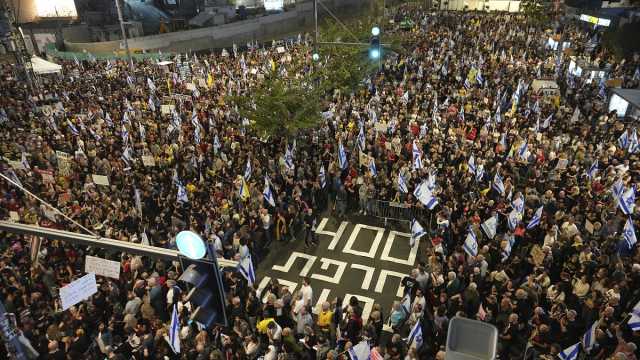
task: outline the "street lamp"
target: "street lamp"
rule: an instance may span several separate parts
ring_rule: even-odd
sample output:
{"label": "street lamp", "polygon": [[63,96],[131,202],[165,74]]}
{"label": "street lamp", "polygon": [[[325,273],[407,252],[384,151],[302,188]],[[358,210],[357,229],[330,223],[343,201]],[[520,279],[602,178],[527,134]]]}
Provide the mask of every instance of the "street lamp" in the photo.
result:
{"label": "street lamp", "polygon": [[190,259],[196,260],[203,259],[206,254],[206,247],[203,241],[200,236],[195,233],[191,231],[182,231],[176,235],[176,244],[179,252]]}

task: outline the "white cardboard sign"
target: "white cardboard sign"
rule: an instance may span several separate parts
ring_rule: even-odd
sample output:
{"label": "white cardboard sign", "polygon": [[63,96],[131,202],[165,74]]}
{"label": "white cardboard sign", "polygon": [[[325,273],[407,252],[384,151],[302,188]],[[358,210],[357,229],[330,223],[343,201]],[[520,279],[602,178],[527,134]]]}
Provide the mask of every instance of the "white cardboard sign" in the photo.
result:
{"label": "white cardboard sign", "polygon": [[120,263],[116,261],[113,261],[87,255],[85,259],[85,272],[88,273],[96,273],[94,274],[117,279],[119,279],[120,271]]}
{"label": "white cardboard sign", "polygon": [[63,311],[78,303],[87,299],[97,292],[97,285],[95,275],[95,273],[90,273],[59,289],[59,293]]}

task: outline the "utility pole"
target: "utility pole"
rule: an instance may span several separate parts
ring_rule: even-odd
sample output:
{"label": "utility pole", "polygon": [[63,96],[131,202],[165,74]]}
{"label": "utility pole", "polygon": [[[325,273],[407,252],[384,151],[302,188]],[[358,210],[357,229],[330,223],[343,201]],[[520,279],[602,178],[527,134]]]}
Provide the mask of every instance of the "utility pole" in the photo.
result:
{"label": "utility pole", "polygon": [[128,43],[128,41],[124,25],[122,12],[120,4],[120,0],[115,0],[118,17],[124,43],[130,68],[131,71],[135,70],[134,69],[134,64],[131,55]]}
{"label": "utility pole", "polygon": [[317,51],[317,47],[319,35],[318,24],[318,0],[314,0],[313,5],[314,3],[314,22],[315,26],[314,43],[314,47],[316,47],[316,51]]}

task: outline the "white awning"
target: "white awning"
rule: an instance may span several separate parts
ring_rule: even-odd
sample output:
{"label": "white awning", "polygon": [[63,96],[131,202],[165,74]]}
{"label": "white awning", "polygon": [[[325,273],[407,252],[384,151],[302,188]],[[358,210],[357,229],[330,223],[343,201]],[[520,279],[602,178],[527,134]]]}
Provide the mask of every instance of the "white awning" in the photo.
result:
{"label": "white awning", "polygon": [[32,68],[35,74],[45,74],[58,73],[62,71],[62,66],[58,64],[48,61],[36,56],[31,57]]}

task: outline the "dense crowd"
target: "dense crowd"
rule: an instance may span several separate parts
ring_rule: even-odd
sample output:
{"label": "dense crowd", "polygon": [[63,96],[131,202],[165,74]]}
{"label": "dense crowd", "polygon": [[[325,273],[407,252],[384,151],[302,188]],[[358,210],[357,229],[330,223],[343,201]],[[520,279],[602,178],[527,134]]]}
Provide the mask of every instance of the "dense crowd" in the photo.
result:
{"label": "dense crowd", "polygon": [[[590,359],[638,359],[640,338],[640,300],[640,254],[635,239],[634,193],[640,167],[634,124],[607,111],[605,81],[569,75],[570,54],[584,56],[627,89],[640,85],[639,56],[620,62],[598,44],[599,31],[568,20],[551,24],[535,24],[518,15],[466,13],[428,13],[402,6],[385,32],[401,34],[405,52],[386,55],[381,68],[352,93],[327,94],[322,123],[289,139],[259,136],[234,108],[229,96],[251,96],[252,89],[267,76],[296,77],[323,65],[312,60],[310,44],[301,38],[274,46],[227,49],[221,54],[180,56],[166,66],[142,60],[131,73],[123,61],[72,61],[64,63],[63,75],[41,78],[37,97],[13,77],[13,66],[3,66],[0,102],[2,173],[69,216],[65,219],[6,180],[0,181],[0,216],[49,228],[91,232],[109,238],[173,248],[176,233],[189,228],[213,244],[218,256],[239,261],[249,256],[257,268],[273,242],[302,241],[313,248],[316,216],[328,210],[339,217],[355,211],[370,215],[375,200],[396,201],[421,210],[417,219],[427,230],[428,245],[421,246],[417,268],[403,280],[410,308],[399,302],[389,310],[377,305],[365,322],[357,299],[334,299],[314,309],[313,284],[307,279],[295,294],[273,280],[261,293],[238,272],[226,271],[224,280],[230,326],[204,330],[188,320],[191,309],[179,280],[180,264],[79,247],[46,239],[34,250],[32,238],[3,233],[0,295],[8,313],[15,313],[17,327],[43,359],[113,358],[264,359],[348,359],[348,349],[366,339],[375,359],[443,359],[448,321],[457,315],[488,322],[498,327],[500,359],[555,359],[560,352],[578,343],[578,357]],[[62,312],[57,290],[84,274],[84,258],[87,253],[118,260],[122,264],[120,280],[99,277],[99,292],[90,299]],[[166,340],[174,304],[180,319],[181,352],[177,355]],[[556,97],[533,90],[535,79],[554,79],[561,87]],[[549,37],[557,33],[572,46],[568,52],[553,51],[545,46]],[[418,325],[422,331],[421,343],[407,334]],[[397,27],[407,17],[415,21],[412,30]],[[274,201],[265,195],[265,176]],[[424,198],[438,201],[433,208]]]}

